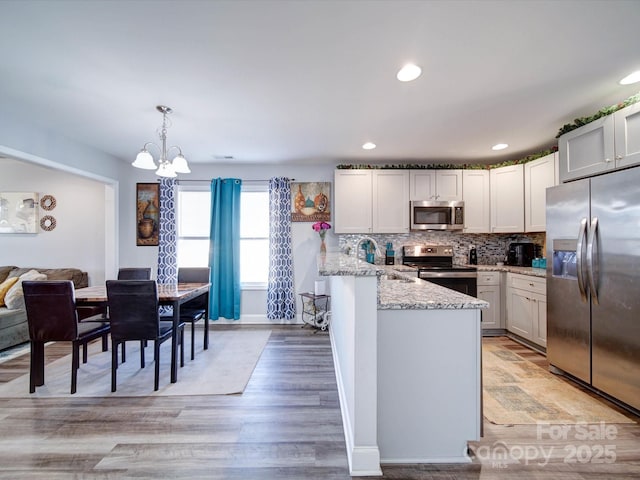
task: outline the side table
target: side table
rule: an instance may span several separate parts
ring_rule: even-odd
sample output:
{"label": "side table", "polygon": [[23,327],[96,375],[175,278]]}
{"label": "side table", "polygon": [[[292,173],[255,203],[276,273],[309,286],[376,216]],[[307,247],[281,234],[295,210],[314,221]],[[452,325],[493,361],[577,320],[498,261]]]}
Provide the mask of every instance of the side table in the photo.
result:
{"label": "side table", "polygon": [[330,295],[317,295],[309,292],[300,294],[302,305],[302,310],[301,317],[304,323],[312,326],[317,329],[326,330],[329,324],[330,310]]}

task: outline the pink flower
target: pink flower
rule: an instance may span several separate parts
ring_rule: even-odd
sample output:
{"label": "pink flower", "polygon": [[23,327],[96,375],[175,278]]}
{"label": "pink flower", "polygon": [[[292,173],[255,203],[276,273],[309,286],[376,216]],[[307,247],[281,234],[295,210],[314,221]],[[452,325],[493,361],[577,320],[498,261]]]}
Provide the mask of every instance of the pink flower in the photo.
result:
{"label": "pink flower", "polygon": [[323,221],[321,222],[317,222],[312,225],[313,230],[323,234],[327,232],[323,231],[330,229],[331,225],[328,223]]}

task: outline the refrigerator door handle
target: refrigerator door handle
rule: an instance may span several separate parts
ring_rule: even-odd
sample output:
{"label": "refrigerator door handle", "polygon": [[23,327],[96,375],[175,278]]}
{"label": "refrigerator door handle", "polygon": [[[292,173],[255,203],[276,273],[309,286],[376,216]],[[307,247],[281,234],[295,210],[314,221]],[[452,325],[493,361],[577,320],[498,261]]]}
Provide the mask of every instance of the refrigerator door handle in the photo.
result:
{"label": "refrigerator door handle", "polygon": [[[586,254],[587,260],[587,272],[592,299],[594,304],[599,304],[598,298],[597,279],[599,271],[597,249],[598,217],[593,217],[591,224],[591,228],[589,232],[587,244],[587,250]],[[594,244],[596,248],[596,253],[594,256]]]}
{"label": "refrigerator door handle", "polygon": [[587,218],[583,218],[580,224],[580,228],[578,236],[576,251],[576,263],[577,277],[580,294],[583,302],[587,302],[588,301],[586,288],[585,287],[586,282],[585,279],[585,271],[583,271],[585,247],[585,240],[588,228]]}

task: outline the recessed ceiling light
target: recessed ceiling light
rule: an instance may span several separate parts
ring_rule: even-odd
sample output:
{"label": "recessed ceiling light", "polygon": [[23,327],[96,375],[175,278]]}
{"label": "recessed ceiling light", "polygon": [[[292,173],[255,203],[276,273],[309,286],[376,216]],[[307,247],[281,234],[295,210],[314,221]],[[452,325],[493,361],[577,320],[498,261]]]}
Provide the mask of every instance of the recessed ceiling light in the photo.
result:
{"label": "recessed ceiling light", "polygon": [[397,74],[397,78],[399,81],[406,82],[412,81],[416,79],[420,76],[422,71],[420,67],[414,64],[409,63],[404,66],[399,70]]}
{"label": "recessed ceiling light", "polygon": [[499,143],[493,146],[492,145],[492,150],[496,151],[506,149],[509,145],[505,143]]}
{"label": "recessed ceiling light", "polygon": [[640,71],[636,71],[628,75],[619,81],[619,84],[623,85],[627,85],[635,83],[640,82]]}
{"label": "recessed ceiling light", "polygon": [[376,148],[376,144],[375,144],[371,142],[367,142],[362,145],[363,150],[364,149],[367,150],[371,150]]}

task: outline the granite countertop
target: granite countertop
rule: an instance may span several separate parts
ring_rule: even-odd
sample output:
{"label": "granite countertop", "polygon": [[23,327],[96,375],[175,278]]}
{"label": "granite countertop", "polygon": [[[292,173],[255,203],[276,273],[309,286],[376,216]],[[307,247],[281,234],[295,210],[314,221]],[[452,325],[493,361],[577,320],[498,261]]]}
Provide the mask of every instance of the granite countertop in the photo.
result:
{"label": "granite countertop", "polygon": [[488,308],[490,303],[418,278],[413,268],[396,265],[373,265],[353,257],[338,253],[328,253],[324,255],[319,255],[317,261],[319,274],[325,276],[378,276],[377,303],[379,310],[396,309],[416,310],[423,309],[467,309]]}
{"label": "granite countertop", "polygon": [[419,279],[415,273],[401,273],[392,266],[388,266],[386,274],[380,276],[378,282],[378,310],[385,310],[391,309],[406,310],[435,309],[469,309],[488,308],[490,303],[435,284],[426,280]]}
{"label": "granite countertop", "polygon": [[525,267],[514,266],[506,265],[476,265],[478,272],[487,271],[494,271],[515,273],[520,274],[538,277],[546,278],[546,269],[541,268]]}
{"label": "granite countertop", "polygon": [[321,276],[373,276],[382,275],[385,271],[384,267],[368,263],[355,257],[336,252],[334,253],[319,254],[317,257],[317,265],[318,271]]}

